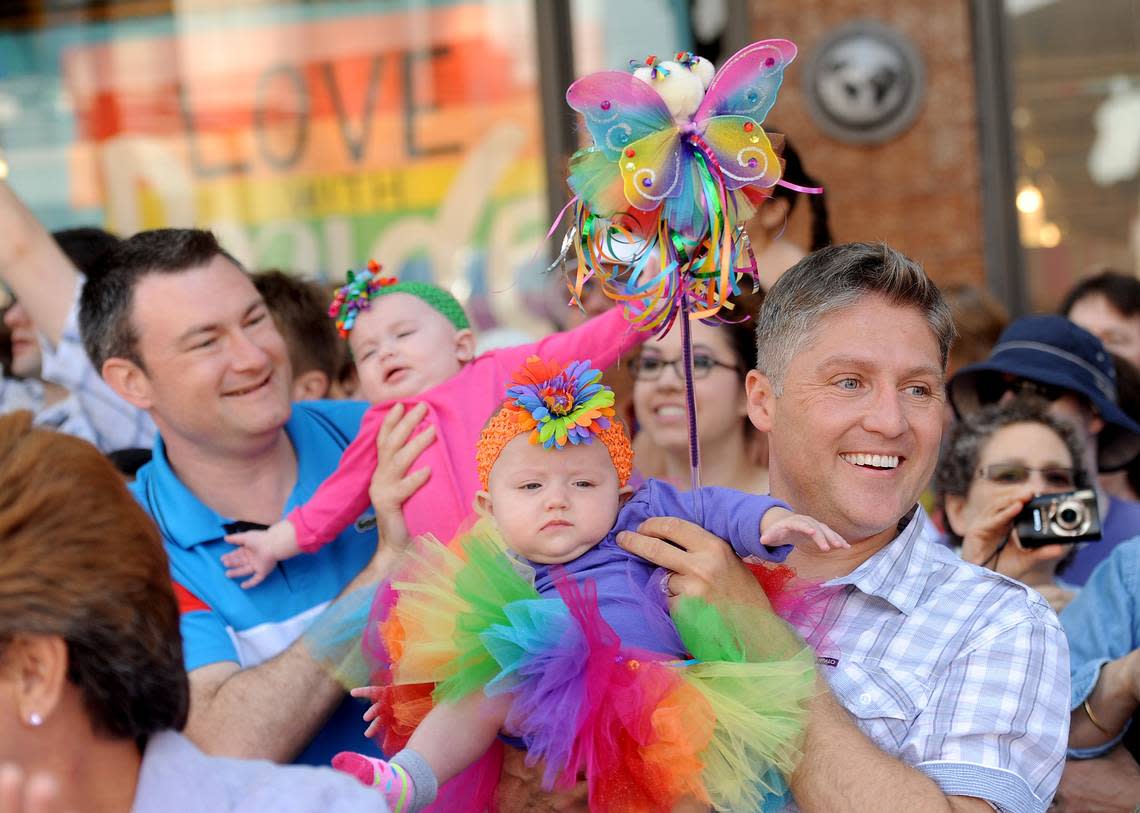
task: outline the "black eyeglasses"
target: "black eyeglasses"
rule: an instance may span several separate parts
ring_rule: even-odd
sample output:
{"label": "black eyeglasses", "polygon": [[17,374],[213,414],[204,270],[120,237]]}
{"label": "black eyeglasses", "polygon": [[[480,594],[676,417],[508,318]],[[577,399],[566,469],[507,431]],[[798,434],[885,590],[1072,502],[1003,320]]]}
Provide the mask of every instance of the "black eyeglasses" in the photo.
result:
{"label": "black eyeglasses", "polygon": [[[678,358],[667,361],[659,356],[642,354],[630,362],[630,369],[634,378],[644,381],[650,381],[658,379],[666,367],[672,367],[675,374],[679,379],[684,377],[683,358]],[[708,376],[714,368],[721,367],[733,370],[739,370],[739,366],[724,363],[716,359],[709,353],[695,350],[692,359],[693,375],[694,379],[702,379]]]}
{"label": "black eyeglasses", "polygon": [[1073,468],[1054,466],[1036,468],[1014,463],[998,463],[980,467],[977,471],[977,476],[995,483],[1017,485],[1026,483],[1033,472],[1039,472],[1046,485],[1053,488],[1059,488],[1070,489],[1075,488],[1076,473]]}

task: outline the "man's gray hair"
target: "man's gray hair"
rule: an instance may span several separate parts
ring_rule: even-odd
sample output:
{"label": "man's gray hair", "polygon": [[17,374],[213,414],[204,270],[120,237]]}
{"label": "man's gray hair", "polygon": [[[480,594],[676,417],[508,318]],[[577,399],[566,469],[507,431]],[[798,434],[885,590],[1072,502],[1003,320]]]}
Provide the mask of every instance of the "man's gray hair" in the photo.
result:
{"label": "man's gray hair", "polygon": [[897,306],[910,306],[921,312],[939,344],[941,365],[945,369],[950,348],[956,333],[951,313],[940,292],[918,263],[885,244],[849,243],[824,248],[807,255],[782,275],[765,297],[757,323],[757,369],[768,377],[777,396],[782,394],[783,382],[793,357],[813,338],[822,317],[853,306],[865,296],[876,295]]}

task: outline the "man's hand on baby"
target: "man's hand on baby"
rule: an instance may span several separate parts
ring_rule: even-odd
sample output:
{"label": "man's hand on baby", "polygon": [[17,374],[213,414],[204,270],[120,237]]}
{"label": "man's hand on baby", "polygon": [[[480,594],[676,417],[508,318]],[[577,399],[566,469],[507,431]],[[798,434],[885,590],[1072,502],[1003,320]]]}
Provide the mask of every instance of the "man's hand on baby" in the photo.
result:
{"label": "man's hand on baby", "polygon": [[369,496],[376,512],[379,536],[383,545],[401,548],[407,543],[407,532],[401,508],[407,499],[426,483],[432,471],[426,466],[410,472],[412,465],[436,439],[435,427],[430,425],[414,435],[427,413],[427,405],[421,402],[408,409],[402,404],[397,404],[388,411],[377,435],[377,466],[370,481]]}
{"label": "man's hand on baby", "polygon": [[272,572],[278,562],[300,553],[294,527],[288,521],[281,521],[265,530],[248,531],[227,535],[224,540],[238,547],[220,557],[223,565],[227,568],[224,574],[230,578],[251,577],[242,582],[241,587],[247,589],[257,586]]}
{"label": "man's hand on baby", "polygon": [[766,512],[761,522],[761,539],[764,545],[770,547],[789,545],[802,549],[818,550],[824,552],[851,547],[837,532],[823,523],[809,516],[794,513],[779,507],[775,507]]}

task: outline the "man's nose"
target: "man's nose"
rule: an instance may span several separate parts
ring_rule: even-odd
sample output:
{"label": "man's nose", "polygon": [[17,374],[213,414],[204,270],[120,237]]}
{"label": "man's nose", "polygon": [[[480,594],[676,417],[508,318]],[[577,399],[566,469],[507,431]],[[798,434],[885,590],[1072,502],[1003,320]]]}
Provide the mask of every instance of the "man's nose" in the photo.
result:
{"label": "man's nose", "polygon": [[237,330],[231,346],[232,352],[232,365],[239,369],[255,369],[266,365],[269,360],[269,354],[243,331]]}
{"label": "man's nose", "polygon": [[890,387],[883,387],[878,390],[873,398],[868,401],[868,408],[864,418],[863,425],[867,430],[886,437],[896,437],[904,433],[910,424],[900,401],[904,396],[895,389]]}

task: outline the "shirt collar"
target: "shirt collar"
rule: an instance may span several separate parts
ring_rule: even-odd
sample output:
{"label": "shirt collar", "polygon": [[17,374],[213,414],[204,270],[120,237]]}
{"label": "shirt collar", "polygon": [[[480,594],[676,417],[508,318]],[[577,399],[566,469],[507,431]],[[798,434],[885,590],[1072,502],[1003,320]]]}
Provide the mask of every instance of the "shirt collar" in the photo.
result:
{"label": "shirt collar", "polygon": [[231,521],[212,509],[199,499],[179,478],[170,465],[165,453],[165,445],[160,435],[155,441],[151,461],[138,472],[134,488],[138,491],[145,506],[158,525],[165,539],[187,549],[199,544],[215,540],[224,535],[223,525]]}
{"label": "shirt collar", "polygon": [[[224,526],[241,518],[227,517],[211,509],[181,481],[170,465],[162,438],[157,436],[151,460],[138,474],[134,487],[158,525],[166,539],[185,549],[221,538],[226,532]],[[284,428],[292,443],[297,457],[298,478],[285,508],[286,512],[303,502],[335,467],[343,450],[306,419],[307,413],[294,407]],[[307,468],[304,462],[317,464]]]}
{"label": "shirt collar", "polygon": [[926,520],[924,511],[917,504],[912,512],[900,520],[900,529],[897,536],[883,548],[846,576],[831,580],[825,586],[852,585],[865,594],[883,599],[904,614],[910,614],[915,608],[922,593],[921,586],[930,572],[932,555],[930,548],[931,543],[923,538],[922,529]]}

